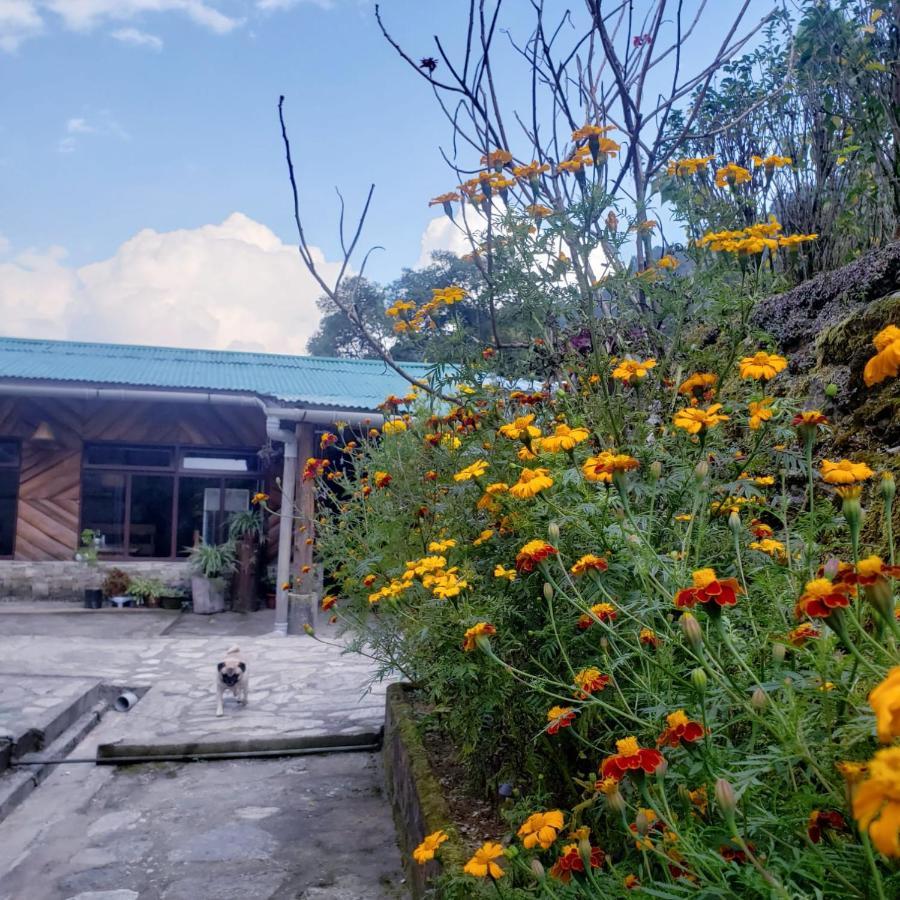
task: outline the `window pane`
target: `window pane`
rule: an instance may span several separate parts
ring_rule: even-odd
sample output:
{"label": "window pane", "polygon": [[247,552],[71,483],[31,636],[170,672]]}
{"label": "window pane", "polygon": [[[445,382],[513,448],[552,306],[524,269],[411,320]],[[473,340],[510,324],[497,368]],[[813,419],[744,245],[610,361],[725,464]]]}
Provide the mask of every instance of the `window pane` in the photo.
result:
{"label": "window pane", "polygon": [[192,547],[202,541],[215,543],[216,522],[212,514],[218,515],[218,497],[206,496],[206,490],[212,487],[217,490],[221,480],[217,478],[181,477],[179,481],[176,550],[177,555],[185,556]]}
{"label": "window pane", "polygon": [[0,556],[13,556],[14,548],[14,536],[16,517],[16,503],[19,473],[17,469],[0,470]]}
{"label": "window pane", "polygon": [[138,475],[131,475],[131,508],[129,538],[129,555],[141,557],[170,557],[171,550],[174,480],[173,476]]}
{"label": "window pane", "polygon": [[99,553],[125,555],[124,535],[126,476],[120,473],[102,472],[84,472],[82,480],[82,529],[92,529],[100,540]]}
{"label": "window pane", "polygon": [[199,470],[221,472],[249,472],[257,470],[259,461],[256,453],[221,451],[192,451],[185,451],[182,462],[182,469],[192,471]]}
{"label": "window pane", "polygon": [[18,442],[14,441],[2,440],[0,443],[0,465],[18,465],[19,461],[19,447]]}
{"label": "window pane", "polygon": [[173,464],[173,449],[166,447],[150,447],[96,444],[98,445],[88,445],[85,451],[85,465],[119,466],[138,468],[171,468]]}

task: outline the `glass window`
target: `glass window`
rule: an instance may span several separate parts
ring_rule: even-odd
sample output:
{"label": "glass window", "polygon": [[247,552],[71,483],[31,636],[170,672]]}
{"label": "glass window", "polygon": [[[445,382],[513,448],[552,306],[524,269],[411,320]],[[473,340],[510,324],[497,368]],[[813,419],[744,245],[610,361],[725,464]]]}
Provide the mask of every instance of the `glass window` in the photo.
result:
{"label": "glass window", "polygon": [[10,440],[0,440],[0,466],[18,466],[19,462],[19,447],[18,442]]}
{"label": "glass window", "polygon": [[0,556],[12,556],[14,552],[14,541],[17,510],[17,496],[19,476],[18,468],[5,468],[0,470]]}
{"label": "glass window", "polygon": [[217,451],[199,451],[191,450],[185,452],[182,461],[182,469],[188,471],[195,471],[199,470],[221,472],[252,472],[258,469],[258,458],[256,454],[241,452]]}
{"label": "glass window", "polygon": [[126,474],[111,472],[85,471],[82,480],[82,529],[92,529],[99,540],[99,552],[112,555],[126,555],[125,540],[125,513],[127,478]]}
{"label": "glass window", "polygon": [[85,466],[109,466],[135,468],[172,468],[174,455],[172,448],[164,447],[149,447],[106,444],[88,445],[85,449]]}
{"label": "glass window", "polygon": [[171,555],[174,483],[174,479],[170,476],[140,475],[131,475],[130,512],[128,537],[129,549],[128,555],[140,557],[167,557]]}

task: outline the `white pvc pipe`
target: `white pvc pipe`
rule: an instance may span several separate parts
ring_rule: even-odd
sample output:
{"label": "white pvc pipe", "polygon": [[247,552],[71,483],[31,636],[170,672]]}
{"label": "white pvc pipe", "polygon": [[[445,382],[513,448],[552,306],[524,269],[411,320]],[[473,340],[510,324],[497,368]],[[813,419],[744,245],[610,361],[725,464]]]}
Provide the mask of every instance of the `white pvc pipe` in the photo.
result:
{"label": "white pvc pipe", "polygon": [[283,432],[284,448],[284,465],[282,477],[279,534],[277,562],[277,576],[276,611],[274,630],[276,634],[287,635],[288,625],[288,592],[284,586],[289,582],[293,531],[296,480],[298,460],[298,447],[296,433]]}

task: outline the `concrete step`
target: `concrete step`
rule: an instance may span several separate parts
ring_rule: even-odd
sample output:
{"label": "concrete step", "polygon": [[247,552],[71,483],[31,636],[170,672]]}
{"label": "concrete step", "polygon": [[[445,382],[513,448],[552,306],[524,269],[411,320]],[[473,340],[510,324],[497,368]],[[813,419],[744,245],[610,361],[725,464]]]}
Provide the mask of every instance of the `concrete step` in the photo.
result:
{"label": "concrete step", "polygon": [[[105,699],[96,700],[91,707],[70,721],[68,725],[51,743],[42,746],[39,752],[29,752],[9,760],[9,766],[5,772],[0,773],[0,823],[58,766],[44,760],[63,760],[98,723],[110,706]],[[40,765],[22,765],[40,760]]]}

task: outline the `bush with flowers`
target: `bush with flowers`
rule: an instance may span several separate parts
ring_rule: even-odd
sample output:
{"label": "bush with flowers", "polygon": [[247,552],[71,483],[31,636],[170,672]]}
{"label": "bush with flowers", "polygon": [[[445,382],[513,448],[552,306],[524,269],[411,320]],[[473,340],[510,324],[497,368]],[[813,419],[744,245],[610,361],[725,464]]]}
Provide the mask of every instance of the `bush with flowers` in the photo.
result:
{"label": "bush with flowers", "polygon": [[[384,674],[411,682],[465,766],[473,789],[491,797],[505,784],[507,836],[474,847],[464,868],[442,874],[440,897],[874,897],[900,897],[900,623],[896,614],[895,474],[875,459],[832,450],[830,399],[795,396],[785,356],[749,323],[754,302],[799,270],[819,235],[784,229],[767,200],[772,185],[801,163],[766,145],[738,160],[689,155],[638,171],[632,203],[617,203],[612,164],[632,157],[610,123],[584,124],[548,150],[520,159],[507,149],[485,147],[477,173],[433,200],[474,240],[471,258],[485,277],[482,293],[441,287],[425,305],[401,299],[387,310],[404,341],[454,332],[452,308],[467,302],[494,324],[493,343],[470,346],[455,365],[405,397],[387,398],[384,428],[362,435],[346,430],[323,439],[344,464],[310,469],[336,510],[319,521],[316,546],[334,589],[324,603]],[[895,392],[900,364],[899,323],[885,321],[872,336],[871,359],[855,377],[871,391]],[[688,230],[689,245],[655,247],[647,203],[651,190],[669,191]],[[440,858],[446,834],[436,831],[413,853],[417,864]],[[518,313],[516,340],[503,340],[495,315]]]}

